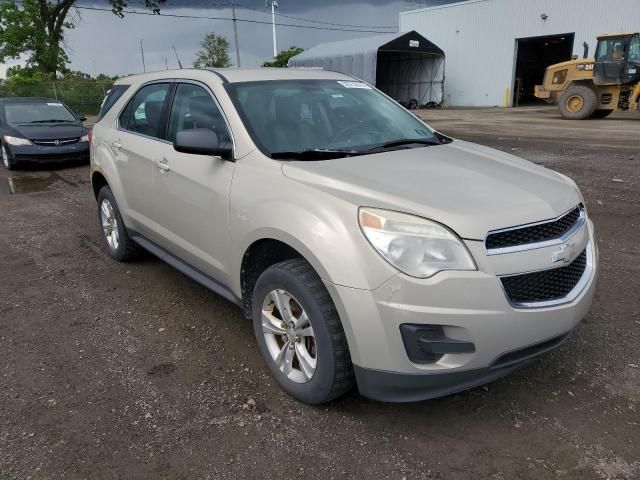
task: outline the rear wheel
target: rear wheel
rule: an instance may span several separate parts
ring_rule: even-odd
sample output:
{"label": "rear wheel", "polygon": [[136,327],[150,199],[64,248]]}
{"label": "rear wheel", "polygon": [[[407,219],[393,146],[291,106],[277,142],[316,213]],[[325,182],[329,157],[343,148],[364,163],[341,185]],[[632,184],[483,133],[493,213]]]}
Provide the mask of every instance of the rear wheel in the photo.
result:
{"label": "rear wheel", "polygon": [[596,110],[597,102],[597,97],[595,92],[587,86],[581,85],[576,85],[571,87],[564,93],[560,99],[559,105],[562,116],[566,119],[579,120],[583,120],[592,116]]}
{"label": "rear wheel", "polygon": [[330,401],[349,391],[354,386],[354,376],[345,334],[335,307],[320,277],[304,259],[293,259],[276,264],[265,271],[257,281],[253,297],[253,318],[254,330],[259,349],[272,374],[282,389],[295,398],[305,403],[316,404]]}
{"label": "rear wheel", "polygon": [[98,197],[98,217],[101,227],[102,237],[109,254],[113,259],[122,262],[134,260],[140,256],[143,249],[130,238],[121,216],[120,212],[114,197],[109,187],[105,186],[100,191]]}
{"label": "rear wheel", "polygon": [[615,110],[608,110],[598,109],[592,114],[590,118],[593,119],[602,119],[607,117],[612,114]]}
{"label": "rear wheel", "polygon": [[3,163],[4,165],[7,170],[11,170],[15,169],[15,163],[7,149],[3,143],[1,147],[1,152]]}

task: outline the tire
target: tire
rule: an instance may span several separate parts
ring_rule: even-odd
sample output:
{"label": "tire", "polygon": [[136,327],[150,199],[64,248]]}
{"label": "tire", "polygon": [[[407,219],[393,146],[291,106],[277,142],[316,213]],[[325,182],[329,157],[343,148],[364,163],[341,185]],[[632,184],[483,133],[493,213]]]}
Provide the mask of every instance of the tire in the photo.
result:
{"label": "tire", "polygon": [[16,168],[16,164],[14,160],[12,159],[11,155],[3,143],[0,148],[4,167],[8,170],[13,170]]}
{"label": "tire", "polygon": [[562,116],[566,119],[575,120],[583,120],[591,117],[596,110],[598,100],[595,92],[587,86],[581,85],[574,85],[567,90],[560,98],[559,105]]}
{"label": "tire", "polygon": [[[253,326],[259,349],[273,376],[282,389],[297,400],[309,404],[325,403],[344,395],[354,387],[354,375],[345,334],[334,304],[320,277],[304,259],[294,259],[279,263],[267,269],[258,279],[253,294]],[[296,321],[300,327],[284,329],[283,315],[277,309],[278,301],[288,313],[284,315],[292,324]]]}
{"label": "tire", "polygon": [[591,115],[590,119],[603,119],[611,115],[614,111],[615,110],[608,110],[598,109],[600,110],[595,110],[595,112]]}
{"label": "tire", "polygon": [[114,197],[109,187],[105,186],[100,191],[98,197],[98,219],[100,226],[102,239],[109,255],[115,260],[121,262],[127,262],[139,258],[143,249],[130,238],[121,216],[120,212]]}

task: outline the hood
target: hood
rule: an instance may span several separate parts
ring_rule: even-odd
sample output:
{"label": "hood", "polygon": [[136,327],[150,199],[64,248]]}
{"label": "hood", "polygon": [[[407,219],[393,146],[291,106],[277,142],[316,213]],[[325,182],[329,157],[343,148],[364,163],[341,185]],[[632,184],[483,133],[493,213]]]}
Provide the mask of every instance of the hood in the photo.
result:
{"label": "hood", "polygon": [[11,128],[29,140],[42,140],[51,139],[74,138],[83,136],[88,130],[80,124],[66,123],[68,124],[56,124],[18,125],[12,124]]}
{"label": "hood", "polygon": [[461,141],[456,141],[447,145],[401,150],[371,155],[323,161],[292,161],[283,163],[283,172],[286,176],[332,193],[358,205],[389,209],[418,215],[444,224],[466,239],[482,240],[490,230],[510,227],[557,217],[582,202],[581,195],[573,182],[562,175],[514,156],[490,148]]}

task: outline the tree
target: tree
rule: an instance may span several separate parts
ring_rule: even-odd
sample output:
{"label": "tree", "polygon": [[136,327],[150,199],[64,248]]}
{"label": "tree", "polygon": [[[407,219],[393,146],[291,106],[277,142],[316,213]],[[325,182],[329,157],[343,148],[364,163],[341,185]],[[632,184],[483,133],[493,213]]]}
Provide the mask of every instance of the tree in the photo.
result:
{"label": "tree", "polygon": [[284,50],[278,53],[278,54],[272,61],[264,62],[262,67],[270,67],[287,68],[289,59],[303,52],[304,50],[303,48],[292,46],[288,50]]}
{"label": "tree", "polygon": [[[74,27],[73,20],[69,18],[71,10],[76,4],[78,0],[23,0],[19,2],[3,1],[0,5],[0,61],[4,62],[9,58],[17,59],[26,54],[27,67],[35,68],[50,78],[55,78],[60,71],[64,71],[69,60],[64,48],[64,39],[65,31]],[[114,14],[122,18],[128,5],[128,0],[103,0],[110,5]],[[155,13],[159,13],[159,6],[168,0],[144,0],[144,5]]]}
{"label": "tree", "polygon": [[231,61],[228,54],[229,44],[225,37],[217,35],[213,32],[207,34],[200,44],[201,47],[196,54],[196,59],[194,63],[194,68],[225,68],[231,66]]}

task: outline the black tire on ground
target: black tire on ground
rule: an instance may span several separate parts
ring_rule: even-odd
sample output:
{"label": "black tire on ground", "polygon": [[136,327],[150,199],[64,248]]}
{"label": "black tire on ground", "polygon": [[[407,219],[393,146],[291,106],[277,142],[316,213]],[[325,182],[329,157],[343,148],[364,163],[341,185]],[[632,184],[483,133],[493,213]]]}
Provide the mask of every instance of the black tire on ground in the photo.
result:
{"label": "black tire on ground", "polygon": [[14,170],[16,167],[16,163],[9,152],[9,151],[5,146],[3,143],[0,147],[3,165],[8,170]]}
{"label": "black tire on ground", "polygon": [[611,115],[614,111],[615,110],[608,110],[598,109],[592,114],[590,118],[593,119],[603,119]]}
{"label": "black tire on ground", "polygon": [[598,101],[596,93],[590,87],[583,85],[574,85],[567,90],[560,98],[559,105],[562,116],[566,119],[577,120],[583,120],[591,117],[596,110]]}
{"label": "black tire on ground", "polygon": [[[115,260],[121,262],[127,262],[135,260],[141,256],[143,249],[129,237],[128,233],[123,221],[116,201],[113,194],[108,186],[104,186],[100,191],[98,197],[98,218],[102,239],[109,255]],[[106,233],[103,225],[102,208],[106,201],[111,206],[115,223],[114,228],[117,230],[118,242],[116,249],[111,245],[107,239]]]}
{"label": "black tire on ground", "polygon": [[[259,349],[273,376],[282,389],[293,397],[307,404],[319,404],[328,402],[343,395],[352,389],[355,383],[353,370],[346,338],[338,313],[328,292],[321,279],[306,260],[298,258],[279,263],[269,268],[259,277],[254,290],[252,303],[253,307],[252,311],[254,330]],[[262,326],[262,305],[273,290],[284,290],[292,295],[306,313],[314,333],[317,363],[315,373],[306,383],[298,383],[289,378],[279,369],[269,351]]]}

